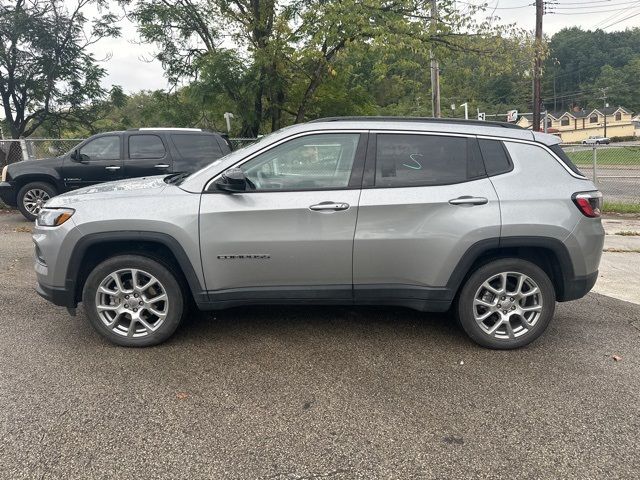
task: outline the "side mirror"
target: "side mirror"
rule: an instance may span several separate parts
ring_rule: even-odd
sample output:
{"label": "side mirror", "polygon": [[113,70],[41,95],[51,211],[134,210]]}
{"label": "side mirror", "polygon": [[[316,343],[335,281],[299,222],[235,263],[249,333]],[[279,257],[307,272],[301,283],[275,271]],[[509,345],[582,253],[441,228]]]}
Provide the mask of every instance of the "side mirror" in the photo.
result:
{"label": "side mirror", "polygon": [[89,161],[90,159],[89,155],[81,154],[78,149],[77,149],[72,152],[70,156],[71,160],[77,162],[81,163],[85,163]]}
{"label": "side mirror", "polygon": [[215,181],[215,187],[219,190],[231,193],[240,193],[247,190],[248,181],[243,171],[238,168],[231,168],[224,172],[219,179]]}

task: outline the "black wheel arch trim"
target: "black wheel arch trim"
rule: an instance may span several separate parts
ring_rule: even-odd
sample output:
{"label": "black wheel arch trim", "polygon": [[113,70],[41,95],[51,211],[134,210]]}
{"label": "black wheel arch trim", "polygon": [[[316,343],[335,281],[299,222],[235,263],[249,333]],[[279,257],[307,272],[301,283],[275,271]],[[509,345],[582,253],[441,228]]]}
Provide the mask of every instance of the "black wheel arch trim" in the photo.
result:
{"label": "black wheel arch trim", "polygon": [[504,248],[543,248],[551,251],[557,258],[561,276],[558,286],[557,301],[565,301],[580,298],[589,291],[592,285],[587,288],[578,288],[574,285],[578,283],[586,285],[590,281],[584,282],[582,277],[576,277],[569,252],[565,244],[556,238],[533,236],[508,236],[485,239],[472,245],[465,253],[456,266],[446,286],[452,298],[457,293],[463,282],[467,278],[474,263],[489,251]]}
{"label": "black wheel arch trim", "polygon": [[148,242],[157,243],[169,249],[173,254],[188,284],[190,290],[196,302],[207,301],[208,296],[204,287],[201,283],[192,264],[182,246],[175,238],[168,234],[157,232],[135,231],[113,231],[89,234],[82,237],[76,244],[68,264],[65,276],[65,289],[71,297],[73,305],[64,305],[76,307],[77,303],[77,283],[82,267],[82,262],[89,248],[102,244],[106,244],[118,242]]}

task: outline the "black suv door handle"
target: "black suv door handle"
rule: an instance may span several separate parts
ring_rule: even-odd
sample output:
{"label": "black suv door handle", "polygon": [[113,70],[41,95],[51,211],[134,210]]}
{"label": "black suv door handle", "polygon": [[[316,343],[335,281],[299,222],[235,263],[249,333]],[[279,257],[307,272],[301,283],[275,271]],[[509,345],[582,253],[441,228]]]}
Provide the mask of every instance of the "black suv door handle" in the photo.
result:
{"label": "black suv door handle", "polygon": [[315,211],[323,211],[330,210],[335,211],[346,210],[350,207],[348,203],[342,203],[338,202],[326,201],[327,202],[322,202],[318,204],[312,205],[308,209]]}
{"label": "black suv door handle", "polygon": [[462,196],[448,201],[452,205],[483,205],[488,203],[488,199],[483,197]]}
{"label": "black suv door handle", "polygon": [[111,171],[116,171],[120,169],[122,167],[118,166],[109,166],[105,167],[105,169]]}
{"label": "black suv door handle", "polygon": [[169,165],[167,164],[157,164],[153,167],[156,168],[160,169],[169,168]]}

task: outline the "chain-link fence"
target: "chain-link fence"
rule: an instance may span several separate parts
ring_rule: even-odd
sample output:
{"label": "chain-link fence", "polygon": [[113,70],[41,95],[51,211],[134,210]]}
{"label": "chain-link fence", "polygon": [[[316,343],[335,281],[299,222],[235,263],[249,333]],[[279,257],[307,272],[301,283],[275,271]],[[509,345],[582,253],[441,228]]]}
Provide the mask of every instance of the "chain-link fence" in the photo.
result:
{"label": "chain-link fence", "polygon": [[58,156],[63,154],[71,150],[80,143],[83,139],[20,139],[18,140],[0,140],[0,167],[23,160],[32,159],[39,159]]}
{"label": "chain-link fence", "polygon": [[243,147],[251,144],[260,139],[258,138],[229,138],[229,142],[230,142],[232,146],[232,150],[236,150]]}
{"label": "chain-link fence", "polygon": [[592,179],[604,196],[607,203],[640,204],[640,142],[625,142],[621,144],[600,145],[566,144],[562,145],[563,149],[584,175]]}

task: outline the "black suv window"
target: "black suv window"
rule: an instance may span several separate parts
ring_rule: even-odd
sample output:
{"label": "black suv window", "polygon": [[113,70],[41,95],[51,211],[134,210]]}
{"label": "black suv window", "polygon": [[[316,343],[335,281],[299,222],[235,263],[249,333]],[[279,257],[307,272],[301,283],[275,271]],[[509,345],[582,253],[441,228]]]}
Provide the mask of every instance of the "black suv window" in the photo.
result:
{"label": "black suv window", "polygon": [[145,134],[140,135],[133,135],[129,137],[129,158],[134,159],[154,159],[163,158],[166,153],[162,140],[157,135]]}
{"label": "black suv window", "polygon": [[377,134],[376,173],[375,186],[380,187],[391,187],[433,185],[444,185],[462,182],[485,175],[475,139],[451,136],[406,134]]}
{"label": "black suv window", "polygon": [[222,151],[216,140],[214,135],[175,134],[173,133],[172,138],[175,146],[182,157],[195,160],[206,160],[210,161],[222,157]]}
{"label": "black suv window", "polygon": [[502,142],[497,140],[492,140],[480,139],[479,144],[482,154],[487,174],[490,175],[496,175],[507,172],[512,170],[513,166],[509,156]]}
{"label": "black suv window", "polygon": [[90,141],[80,148],[80,154],[88,156],[91,160],[120,160],[120,137],[116,136],[103,136]]}

